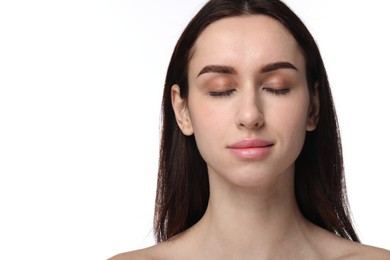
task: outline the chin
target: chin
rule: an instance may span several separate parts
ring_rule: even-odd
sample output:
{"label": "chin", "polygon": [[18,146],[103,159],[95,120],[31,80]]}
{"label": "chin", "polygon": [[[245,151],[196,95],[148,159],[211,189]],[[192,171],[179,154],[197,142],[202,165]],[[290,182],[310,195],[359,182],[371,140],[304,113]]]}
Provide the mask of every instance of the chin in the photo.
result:
{"label": "chin", "polygon": [[281,184],[284,185],[289,184],[293,185],[294,181],[294,165],[292,165],[286,169],[282,170],[272,169],[259,169],[258,166],[253,169],[246,167],[245,169],[225,171],[225,174],[216,174],[226,182],[233,186],[244,188],[265,188],[270,187],[277,186]]}

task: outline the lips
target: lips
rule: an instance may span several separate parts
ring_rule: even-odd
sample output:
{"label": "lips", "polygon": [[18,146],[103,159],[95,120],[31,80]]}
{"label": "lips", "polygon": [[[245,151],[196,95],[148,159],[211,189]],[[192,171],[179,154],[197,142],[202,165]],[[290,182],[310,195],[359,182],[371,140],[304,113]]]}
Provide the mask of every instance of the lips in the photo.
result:
{"label": "lips", "polygon": [[265,147],[273,145],[274,144],[270,142],[265,140],[259,139],[245,139],[240,141],[239,141],[229,146],[229,148],[236,149],[254,148],[257,147]]}
{"label": "lips", "polygon": [[244,139],[230,145],[227,148],[232,152],[234,156],[238,157],[240,159],[260,159],[267,155],[271,150],[273,146],[273,143],[269,141],[261,139]]}

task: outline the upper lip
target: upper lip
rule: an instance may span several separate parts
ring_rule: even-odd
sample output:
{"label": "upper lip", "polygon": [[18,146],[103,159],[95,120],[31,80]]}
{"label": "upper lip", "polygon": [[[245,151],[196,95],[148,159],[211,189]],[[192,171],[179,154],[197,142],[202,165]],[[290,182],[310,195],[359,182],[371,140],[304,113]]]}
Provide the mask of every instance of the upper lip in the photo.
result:
{"label": "upper lip", "polygon": [[265,147],[273,145],[273,143],[269,141],[257,138],[255,139],[244,139],[234,143],[228,146],[228,148],[236,149],[253,148],[258,148]]}

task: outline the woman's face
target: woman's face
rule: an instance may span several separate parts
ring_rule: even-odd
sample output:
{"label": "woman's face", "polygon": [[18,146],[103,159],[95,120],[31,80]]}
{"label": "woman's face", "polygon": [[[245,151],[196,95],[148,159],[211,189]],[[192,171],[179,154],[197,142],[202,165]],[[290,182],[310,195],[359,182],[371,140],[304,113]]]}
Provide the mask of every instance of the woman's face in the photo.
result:
{"label": "woman's face", "polygon": [[181,100],[178,86],[172,87],[172,99],[178,123],[184,133],[188,135],[194,134],[198,148],[208,167],[210,177],[214,176],[239,186],[257,186],[268,181],[275,181],[289,172],[293,173],[294,163],[302,148],[306,132],[315,129],[315,119],[309,116],[311,109],[315,109],[316,99],[311,103],[306,80],[305,62],[303,54],[293,36],[277,21],[269,17],[260,15],[226,18],[213,23],[204,30],[194,45],[193,55],[189,63],[189,71],[188,75],[189,85],[188,100]]}

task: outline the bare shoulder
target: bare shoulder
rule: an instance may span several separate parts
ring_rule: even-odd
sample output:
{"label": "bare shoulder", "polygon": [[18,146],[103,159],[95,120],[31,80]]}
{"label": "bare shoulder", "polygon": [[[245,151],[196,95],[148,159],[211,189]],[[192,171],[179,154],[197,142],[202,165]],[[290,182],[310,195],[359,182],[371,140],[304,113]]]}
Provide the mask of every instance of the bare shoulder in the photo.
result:
{"label": "bare shoulder", "polygon": [[386,260],[390,260],[390,251],[380,248],[372,246],[351,242],[353,244],[348,248],[348,252],[344,255],[344,257],[340,259],[359,259]]}
{"label": "bare shoulder", "polygon": [[156,245],[150,247],[133,251],[122,253],[121,253],[110,258],[107,260],[130,260],[132,259],[141,260],[145,259],[150,260],[156,260],[161,259],[161,256],[159,256],[159,247],[160,246]]}
{"label": "bare shoulder", "polygon": [[185,254],[190,251],[184,249],[187,247],[182,242],[181,238],[184,232],[177,235],[165,241],[157,243],[156,245],[142,249],[134,251],[127,252],[116,255],[107,260],[129,260],[133,259],[138,260],[175,260],[188,259],[188,255]]}
{"label": "bare shoulder", "polygon": [[335,252],[339,252],[335,255],[334,259],[341,260],[364,260],[368,259],[373,260],[390,260],[390,251],[380,248],[363,244],[356,242],[343,238],[336,239],[337,246],[335,246],[331,249]]}
{"label": "bare shoulder", "polygon": [[345,260],[368,260],[366,259],[375,260],[390,260],[390,251],[380,248],[363,244],[349,240],[350,239],[343,238],[323,229],[319,229],[319,239],[317,240],[319,249],[321,253],[326,259]]}

